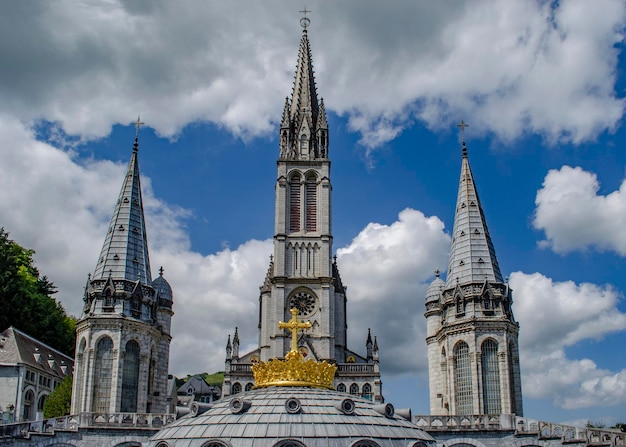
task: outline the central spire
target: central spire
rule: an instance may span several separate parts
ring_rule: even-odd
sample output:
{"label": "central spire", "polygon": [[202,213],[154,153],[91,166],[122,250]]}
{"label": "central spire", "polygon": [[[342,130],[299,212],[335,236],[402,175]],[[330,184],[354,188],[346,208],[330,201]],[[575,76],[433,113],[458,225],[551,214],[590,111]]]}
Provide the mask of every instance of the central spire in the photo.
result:
{"label": "central spire", "polygon": [[301,160],[322,159],[328,158],[328,128],[323,100],[318,101],[310,46],[307,29],[311,21],[306,17],[307,9],[302,12],[306,15],[300,20],[303,30],[299,48],[298,59],[293,88],[291,98],[286,98],[280,132],[280,158]]}
{"label": "central spire", "polygon": [[[455,215],[452,244],[450,254],[446,288],[453,287],[456,283],[481,282],[486,281],[503,283],[502,277],[494,249],[469,163],[466,144],[463,135],[462,148],[462,164]],[[459,126],[462,132],[467,125],[462,120]]]}
{"label": "central spire", "polygon": [[[104,279],[110,276],[114,279],[125,279],[131,281],[139,280],[143,283],[150,284],[152,280],[150,266],[139,171],[138,156],[138,136],[136,136],[129,165],[115,208],[94,274],[93,279]],[[136,123],[137,129],[142,124],[138,118]]]}

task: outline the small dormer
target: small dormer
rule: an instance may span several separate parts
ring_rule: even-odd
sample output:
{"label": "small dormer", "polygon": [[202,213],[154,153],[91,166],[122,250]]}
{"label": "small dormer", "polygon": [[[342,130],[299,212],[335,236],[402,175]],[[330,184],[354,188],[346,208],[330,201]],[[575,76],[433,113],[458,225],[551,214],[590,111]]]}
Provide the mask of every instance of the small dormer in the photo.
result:
{"label": "small dormer", "polygon": [[67,365],[64,360],[61,360],[60,367],[63,374],[66,375],[68,374],[68,369]]}
{"label": "small dormer", "polygon": [[48,354],[48,358],[47,360],[48,364],[51,369],[54,369],[56,365],[56,362],[52,354]]}
{"label": "small dormer", "polygon": [[34,357],[36,362],[40,364],[42,363],[41,355],[38,347],[35,347]]}

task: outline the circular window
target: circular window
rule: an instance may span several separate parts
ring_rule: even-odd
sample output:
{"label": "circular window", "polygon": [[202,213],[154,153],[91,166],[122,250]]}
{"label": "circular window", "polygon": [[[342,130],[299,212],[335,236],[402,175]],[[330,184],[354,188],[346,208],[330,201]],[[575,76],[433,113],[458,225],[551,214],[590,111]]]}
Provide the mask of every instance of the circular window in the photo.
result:
{"label": "circular window", "polygon": [[290,298],[289,303],[289,309],[296,308],[298,311],[298,317],[305,317],[311,315],[316,309],[316,298],[309,293],[304,291],[301,291],[296,293]]}
{"label": "circular window", "polygon": [[301,410],[301,406],[300,401],[296,398],[295,397],[291,397],[286,400],[285,404],[285,408],[288,413],[292,414],[296,414],[300,412]]}

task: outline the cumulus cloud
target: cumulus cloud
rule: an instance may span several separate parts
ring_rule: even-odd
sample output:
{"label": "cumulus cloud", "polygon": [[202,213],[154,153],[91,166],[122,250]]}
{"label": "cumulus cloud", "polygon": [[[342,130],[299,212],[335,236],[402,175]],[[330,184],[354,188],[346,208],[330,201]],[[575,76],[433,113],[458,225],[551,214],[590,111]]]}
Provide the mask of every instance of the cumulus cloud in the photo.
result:
{"label": "cumulus cloud", "polygon": [[[419,119],[432,129],[443,129],[462,116],[472,116],[471,132],[494,133],[507,141],[525,133],[538,133],[550,141],[582,142],[607,129],[613,129],[622,115],[624,103],[614,90],[618,50],[626,15],[626,5],[620,0],[541,2],[484,0],[469,2],[400,1],[390,5],[372,0],[320,1],[315,4],[310,31],[320,95],[327,97],[326,108],[348,116],[352,130],[362,133],[361,143],[371,149],[395,138],[407,126]],[[275,100],[289,93],[294,70],[298,35],[297,8],[289,9],[280,0],[241,3],[193,1],[177,4],[163,0],[144,2],[117,0],[106,2],[65,2],[13,3],[4,7],[0,25],[0,112],[9,111],[26,122],[41,119],[59,123],[67,133],[89,138],[106,135],[114,123],[128,123],[138,111],[162,135],[175,136],[188,122],[211,121],[244,138],[268,132],[280,118],[283,103]]]}
{"label": "cumulus cloud", "polygon": [[528,274],[514,271],[509,279],[514,292],[514,312],[520,324],[520,337],[523,390],[526,396],[537,398],[552,397],[556,405],[569,409],[601,405],[612,405],[626,402],[626,370],[615,372],[600,368],[592,359],[567,359],[565,349],[583,340],[600,340],[609,334],[626,331],[626,313],[619,311],[618,304],[623,295],[609,286],[602,286],[586,283],[576,284],[572,281],[555,282],[540,273]]}
{"label": "cumulus cloud", "polygon": [[619,189],[606,195],[598,194],[600,186],[596,175],[577,167],[564,166],[558,170],[550,170],[544,180],[542,188],[537,192],[535,216],[533,222],[534,227],[545,232],[546,238],[539,245],[552,248],[555,252],[565,254],[573,251],[594,248],[600,251],[613,251],[626,257],[626,181],[623,181]]}

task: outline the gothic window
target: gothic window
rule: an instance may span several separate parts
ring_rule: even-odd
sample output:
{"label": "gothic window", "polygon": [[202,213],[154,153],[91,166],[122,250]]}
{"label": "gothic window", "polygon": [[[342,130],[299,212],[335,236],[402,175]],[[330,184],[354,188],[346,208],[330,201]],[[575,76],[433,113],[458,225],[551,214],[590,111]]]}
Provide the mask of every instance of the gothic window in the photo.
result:
{"label": "gothic window", "polygon": [[359,386],[355,383],[354,383],[350,385],[350,394],[353,395],[357,395],[357,397],[360,393],[359,392]]}
{"label": "gothic window", "polygon": [[236,394],[241,393],[242,389],[241,384],[238,382],[237,382],[233,384],[232,389],[232,393],[230,394]]}
{"label": "gothic window", "polygon": [[121,400],[121,412],[126,412],[133,413],[137,411],[137,400],[138,396],[140,349],[139,345],[135,340],[130,340],[126,345],[125,351],[126,350],[123,363],[122,393]]}
{"label": "gothic window", "polygon": [[156,361],[154,353],[154,349],[152,349],[151,352],[149,367],[148,374],[148,395],[152,395],[154,387],[154,378],[156,365]]}
{"label": "gothic window", "polygon": [[483,391],[484,411],[485,414],[501,414],[500,376],[498,358],[498,345],[494,340],[490,339],[482,343],[481,354]]}
{"label": "gothic window", "polygon": [[345,384],[341,383],[337,385],[337,391],[340,392],[344,393],[346,392],[346,388]]}
{"label": "gothic window", "polygon": [[294,174],[289,185],[289,225],[290,231],[300,231],[301,215],[301,207],[300,209],[301,201],[301,178],[299,174]]}
{"label": "gothic window", "polygon": [[306,179],[305,195],[306,229],[307,232],[312,232],[316,231],[317,223],[317,180],[314,174],[309,174]]}
{"label": "gothic window", "polygon": [[252,390],[253,386],[253,383],[247,383],[245,387],[245,391],[249,391]]}
{"label": "gothic window", "polygon": [[23,413],[23,419],[26,420],[32,420],[32,411],[34,403],[34,394],[32,390],[28,390],[25,394],[24,400]]}
{"label": "gothic window", "polygon": [[308,137],[307,135],[303,133],[300,137],[300,154],[304,156],[309,154],[308,153]]}
{"label": "gothic window", "polygon": [[104,292],[104,302],[103,306],[105,307],[104,311],[111,311],[113,306],[113,299],[110,288],[107,288]]}
{"label": "gothic window", "polygon": [[464,313],[464,304],[463,299],[459,296],[457,296],[456,301],[456,313],[459,314],[459,315]]}
{"label": "gothic window", "polygon": [[471,367],[469,353],[469,346],[464,342],[459,342],[454,349],[454,359],[455,369],[454,374],[455,390],[456,414],[460,415],[473,413],[472,384]]}
{"label": "gothic window", "polygon": [[372,394],[372,389],[370,384],[368,383],[367,383],[363,385],[362,393],[362,397],[368,400],[372,400],[373,395]]}
{"label": "gothic window", "polygon": [[113,343],[110,337],[104,337],[97,343],[94,370],[94,381],[93,396],[92,411],[98,413],[108,413],[110,410],[111,382],[113,365]]}

